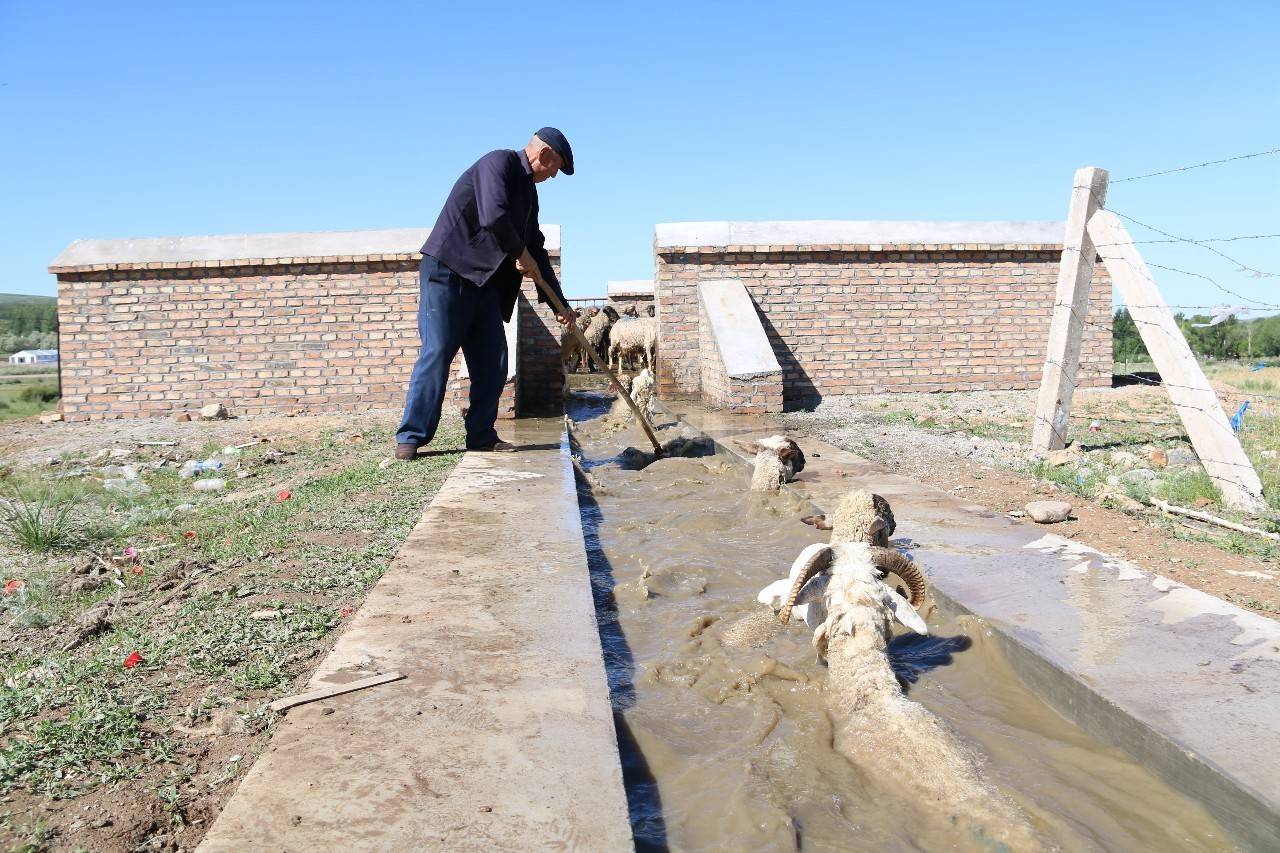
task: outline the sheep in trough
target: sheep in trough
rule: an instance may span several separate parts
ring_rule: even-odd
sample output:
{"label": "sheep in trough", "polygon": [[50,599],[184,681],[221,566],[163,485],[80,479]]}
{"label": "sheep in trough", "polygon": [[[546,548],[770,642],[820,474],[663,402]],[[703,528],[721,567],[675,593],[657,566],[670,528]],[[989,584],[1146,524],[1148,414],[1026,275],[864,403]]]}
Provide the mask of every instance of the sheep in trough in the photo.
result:
{"label": "sheep in trough", "polygon": [[774,435],[763,439],[747,442],[737,441],[738,446],[749,453],[755,453],[753,473],[750,487],[752,491],[777,492],[782,484],[794,480],[796,474],[803,470],[805,463],[805,457],[799,446],[794,440],[782,435]]}
{"label": "sheep in trough", "polygon": [[652,318],[625,318],[615,323],[610,330],[609,363],[612,369],[621,369],[624,360],[640,359],[641,366],[651,369],[655,368],[658,329],[656,320]]}
{"label": "sheep in trough", "polygon": [[[847,495],[833,515],[831,543],[807,546],[794,562],[789,577],[762,590],[758,598],[778,611],[778,619],[785,625],[794,611],[814,630],[813,644],[828,666],[827,694],[835,731],[834,746],[869,777],[890,780],[894,789],[915,803],[942,815],[949,825],[966,832],[977,845],[997,849],[1039,849],[1044,843],[1015,804],[982,778],[980,761],[938,717],[905,695],[885,653],[894,620],[923,635],[929,630],[915,608],[924,600],[926,586],[923,574],[908,558],[893,549],[874,544],[893,523],[888,504],[863,490]],[[889,574],[900,577],[909,591],[910,601],[884,582]]]}

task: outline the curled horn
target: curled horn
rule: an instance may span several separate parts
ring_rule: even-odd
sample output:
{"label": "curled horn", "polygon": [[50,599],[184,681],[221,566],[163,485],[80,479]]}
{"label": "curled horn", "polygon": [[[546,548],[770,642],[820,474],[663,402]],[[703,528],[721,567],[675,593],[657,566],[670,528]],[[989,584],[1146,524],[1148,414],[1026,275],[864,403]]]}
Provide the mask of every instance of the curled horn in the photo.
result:
{"label": "curled horn", "polygon": [[801,518],[802,523],[815,527],[816,529],[829,531],[833,529],[833,526],[826,515],[815,515]]}
{"label": "curled horn", "polygon": [[924,601],[927,585],[924,575],[917,566],[902,554],[890,548],[872,547],[870,550],[872,563],[887,574],[895,574],[905,582],[910,592],[909,603],[916,608]]}
{"label": "curled horn", "polygon": [[833,553],[831,547],[824,547],[819,550],[806,562],[797,576],[778,615],[781,624],[786,624],[790,621],[791,612],[803,587],[810,579],[824,571],[829,567]]}

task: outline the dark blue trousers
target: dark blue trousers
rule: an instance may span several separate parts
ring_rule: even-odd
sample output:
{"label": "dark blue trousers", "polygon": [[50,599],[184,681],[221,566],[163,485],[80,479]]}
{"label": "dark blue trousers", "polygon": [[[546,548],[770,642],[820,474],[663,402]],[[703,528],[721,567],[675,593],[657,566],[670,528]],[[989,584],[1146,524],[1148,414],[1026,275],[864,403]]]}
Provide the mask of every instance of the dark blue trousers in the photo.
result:
{"label": "dark blue trousers", "polygon": [[470,403],[465,419],[467,448],[491,446],[498,438],[495,426],[500,396],[507,377],[508,357],[501,305],[496,287],[479,287],[461,277],[429,255],[424,255],[420,269],[420,300],[418,318],[421,349],[411,375],[403,418],[396,437],[397,442],[421,446],[431,442],[438,427],[451,363],[461,347],[470,376]]}

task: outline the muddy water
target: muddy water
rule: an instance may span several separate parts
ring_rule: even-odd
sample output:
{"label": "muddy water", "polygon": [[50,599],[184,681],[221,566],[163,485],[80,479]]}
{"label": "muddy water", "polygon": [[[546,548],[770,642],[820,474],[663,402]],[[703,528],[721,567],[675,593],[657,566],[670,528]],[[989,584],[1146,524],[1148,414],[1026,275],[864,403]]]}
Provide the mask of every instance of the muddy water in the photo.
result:
{"label": "muddy water", "polygon": [[[606,464],[626,445],[645,446],[639,432],[608,433],[599,426],[600,405],[579,400],[574,408],[576,442],[595,487],[580,482],[581,507],[637,845],[640,849],[709,850],[991,850],[954,830],[946,816],[902,799],[894,779],[870,778],[832,748],[832,728],[824,702],[825,669],[816,662],[803,625],[792,625],[753,649],[722,643],[726,628],[758,612],[754,594],[764,585],[784,575],[799,550],[825,535],[799,523],[800,507],[788,496],[765,497],[748,492],[746,474],[719,458],[665,460],[637,473]],[[897,671],[911,683],[908,694],[947,721],[984,759],[987,777],[1019,804],[1050,846],[1068,850],[1232,850],[1228,837],[1199,805],[1175,792],[1119,750],[1101,745],[1067,722],[1023,687],[980,622],[968,617],[949,619],[933,613],[930,639],[902,635],[889,647]]]}

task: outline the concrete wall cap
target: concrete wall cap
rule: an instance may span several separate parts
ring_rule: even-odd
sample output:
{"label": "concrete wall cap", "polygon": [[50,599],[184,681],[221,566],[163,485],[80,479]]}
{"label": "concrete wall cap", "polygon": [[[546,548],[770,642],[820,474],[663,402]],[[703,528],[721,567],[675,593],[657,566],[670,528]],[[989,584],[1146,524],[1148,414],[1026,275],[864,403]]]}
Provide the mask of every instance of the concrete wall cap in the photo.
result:
{"label": "concrete wall cap", "polygon": [[655,226],[655,244],[656,248],[677,247],[877,245],[1043,245],[1062,246],[1066,224],[1061,221],[815,221],[733,222],[692,222],[659,224]]}
{"label": "concrete wall cap", "polygon": [[754,304],[743,282],[738,279],[707,280],[699,283],[699,296],[727,375],[732,378],[745,379],[782,371],[767,337]]}
{"label": "concrete wall cap", "polygon": [[[266,260],[345,257],[364,259],[371,256],[416,254],[430,232],[428,228],[402,228],[396,229],[320,232],[290,232],[228,235],[76,240],[51,263],[51,269],[57,270],[105,265],[136,266],[143,264],[200,264],[208,262],[242,261],[249,266]],[[560,251],[560,226],[542,225],[547,250],[554,254]]]}
{"label": "concrete wall cap", "polygon": [[641,280],[620,280],[607,282],[607,295],[611,297],[616,296],[636,296],[643,295],[652,296],[655,292],[653,279],[643,279]]}

